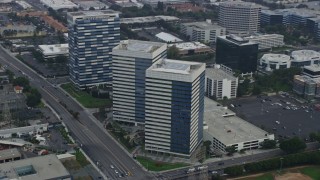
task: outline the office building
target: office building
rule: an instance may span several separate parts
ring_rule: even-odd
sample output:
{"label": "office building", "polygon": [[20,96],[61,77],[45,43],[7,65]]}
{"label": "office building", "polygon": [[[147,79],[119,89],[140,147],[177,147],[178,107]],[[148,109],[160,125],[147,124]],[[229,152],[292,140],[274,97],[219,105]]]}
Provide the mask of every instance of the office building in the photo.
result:
{"label": "office building", "polygon": [[290,56],[282,54],[264,54],[261,58],[259,64],[259,68],[266,71],[272,71],[278,69],[286,69],[291,67],[291,61]]}
{"label": "office building", "polygon": [[111,70],[112,57],[111,53],[113,48],[119,44],[120,40],[120,21],[118,12],[107,10],[100,11],[85,11],[71,12],[67,15],[69,31],[68,40],[69,38],[69,71],[71,80],[78,88],[82,89],[93,86],[102,84],[111,85],[112,81],[112,68]]}
{"label": "office building", "polygon": [[242,72],[243,73],[252,72],[256,71],[257,67],[258,45],[257,43],[251,42],[240,37],[233,35],[229,35],[225,36],[221,36],[217,38],[216,49],[216,63],[221,64],[222,64],[233,69],[234,70],[238,70]]}
{"label": "office building", "polygon": [[5,179],[34,180],[71,180],[72,176],[58,159],[56,155],[53,154],[49,155],[41,156],[19,160],[0,164],[0,177]]}
{"label": "office building", "polygon": [[316,17],[314,18],[308,18],[306,22],[306,26],[309,32],[313,34],[316,38],[318,31],[318,27],[320,23],[320,17]]}
{"label": "office building", "polygon": [[158,61],[146,70],[146,78],[145,119],[145,150],[152,152],[157,152],[181,156],[189,158],[202,141],[203,137],[203,116],[205,85],[205,63],[190,62],[175,60],[163,59]]}
{"label": "office building", "polygon": [[10,148],[12,149],[8,149],[0,150],[0,164],[13,161],[20,160],[22,156],[18,149],[16,148]]}
{"label": "office building", "polygon": [[130,40],[124,40],[126,41],[121,41],[119,45],[113,48],[112,56],[113,76],[113,120],[133,123],[138,124],[143,124],[145,119],[145,70],[155,63],[160,59],[165,58],[167,53],[167,45],[164,43],[144,41]]}
{"label": "office building", "polygon": [[283,15],[280,13],[270,10],[261,10],[260,19],[260,24],[263,25],[275,25],[282,24],[283,22]]}
{"label": "office building", "polygon": [[222,36],[226,34],[226,29],[216,24],[212,24],[211,21],[208,20],[204,22],[200,22],[182,23],[181,26],[181,33],[189,37],[190,41],[198,41],[206,43],[211,42],[216,42],[216,38],[219,36]]}
{"label": "office building", "polygon": [[275,47],[280,47],[284,46],[284,36],[279,34],[266,34],[264,35],[255,35],[244,37],[244,39],[257,43],[258,43],[258,49],[261,50],[266,50],[271,49]]}
{"label": "office building", "polygon": [[312,78],[306,75],[295,75],[293,81],[293,91],[299,95],[301,95],[305,97],[305,98],[309,98],[320,97],[320,78]]}
{"label": "office building", "polygon": [[315,64],[320,64],[320,53],[312,50],[296,50],[291,53],[291,66],[294,67],[298,67],[309,66]]}
{"label": "office building", "polygon": [[279,9],[275,11],[283,14],[283,23],[284,25],[301,26],[299,25],[306,26],[307,24],[307,19],[316,17],[317,15],[318,14],[314,11],[307,9],[301,9],[294,8],[290,9]]}
{"label": "office building", "polygon": [[303,70],[303,74],[308,76],[312,78],[320,78],[320,64],[316,64],[314,65],[308,66],[304,66]]}
{"label": "office building", "polygon": [[225,152],[226,147],[235,146],[236,151],[256,149],[260,147],[261,143],[266,140],[274,140],[274,134],[271,134],[236,116],[237,114],[227,108],[228,107],[217,106],[219,103],[212,100],[206,97],[205,100],[205,111],[204,115],[205,119],[204,136],[204,141],[208,141],[212,142],[212,148],[216,151]]}
{"label": "office building", "polygon": [[67,0],[40,0],[40,2],[44,5],[53,9],[54,10],[65,9],[69,9],[78,8],[78,6],[71,1]]}
{"label": "office building", "polygon": [[233,70],[223,65],[221,65],[215,64],[213,68],[206,68],[205,82],[206,84],[206,96],[215,98],[218,100],[222,100],[225,96],[229,99],[234,98],[236,98],[237,95],[238,79],[237,77],[233,76]]}
{"label": "office building", "polygon": [[170,47],[175,46],[179,51],[179,55],[183,55],[181,56],[187,55],[202,54],[213,53],[213,50],[208,46],[202,43],[198,42],[183,42],[181,43],[177,43],[168,45],[168,47]]}
{"label": "office building", "polygon": [[227,2],[223,2],[219,3],[219,10],[218,19],[219,25],[226,28],[227,32],[240,35],[241,34],[255,33],[259,30],[260,20],[260,16],[261,8],[260,6],[253,3],[238,1],[225,1]]}
{"label": "office building", "polygon": [[42,54],[44,59],[46,60],[49,59],[53,59],[59,56],[63,56],[67,57],[69,54],[69,48],[68,44],[55,44],[51,45],[39,45],[39,49]]}

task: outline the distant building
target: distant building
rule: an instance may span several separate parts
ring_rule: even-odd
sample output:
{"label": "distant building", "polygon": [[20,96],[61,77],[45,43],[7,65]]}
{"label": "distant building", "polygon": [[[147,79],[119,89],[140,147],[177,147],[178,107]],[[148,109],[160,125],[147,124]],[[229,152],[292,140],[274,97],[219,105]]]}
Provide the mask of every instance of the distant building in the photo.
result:
{"label": "distant building", "polygon": [[28,10],[24,11],[17,12],[17,16],[21,17],[25,17],[27,15],[30,17],[39,17],[43,16],[48,15],[48,12],[46,11],[28,11],[30,10],[26,11]]}
{"label": "distant building", "polygon": [[260,24],[263,25],[275,25],[282,24],[283,22],[283,15],[280,13],[270,10],[261,10]]}
{"label": "distant building", "polygon": [[295,75],[293,81],[293,91],[298,94],[304,96],[305,98],[309,98],[320,97],[320,78],[312,78],[306,75]]}
{"label": "distant building", "polygon": [[315,64],[317,65],[305,66],[304,66],[303,70],[303,74],[308,76],[312,78],[320,78],[320,64]]}
{"label": "distant building", "polygon": [[167,16],[159,15],[157,16],[147,16],[141,17],[125,18],[121,18],[120,20],[121,24],[125,24],[132,25],[136,24],[137,25],[142,25],[153,24],[157,22],[162,20],[166,22],[177,22],[181,20],[177,17],[173,16]]}
{"label": "distant building", "polygon": [[278,12],[283,14],[283,23],[284,25],[288,25],[299,26],[299,25],[306,26],[307,22],[307,19],[316,17],[317,15],[314,11],[307,9],[303,9],[294,8],[290,9],[281,9],[275,10]]}
{"label": "distant building", "polygon": [[81,9],[86,10],[90,10],[92,7],[93,9],[94,10],[108,9],[110,7],[108,6],[104,3],[96,0],[84,1],[79,0],[81,1],[77,1],[74,3],[78,4]]}
{"label": "distant building", "polygon": [[15,93],[19,94],[23,92],[23,87],[19,86],[14,86],[14,89]]}
{"label": "distant building", "polygon": [[64,33],[68,31],[68,28],[66,27],[61,23],[53,18],[53,17],[45,15],[46,16],[41,16],[42,19],[46,24],[55,29],[56,32],[62,32]]}
{"label": "distant building", "polygon": [[0,177],[4,177],[6,179],[35,180],[47,180],[51,179],[52,180],[56,179],[63,180],[71,180],[72,177],[63,165],[58,159],[56,155],[52,154],[50,155],[41,156],[30,158],[24,159],[16,161],[8,162],[0,165]]}
{"label": "distant building", "polygon": [[318,27],[320,23],[320,17],[316,17],[314,18],[308,18],[306,24],[306,26],[309,32],[313,34],[314,34],[315,38],[317,36],[318,32]]}
{"label": "distant building", "polygon": [[205,110],[204,117],[205,121],[204,130],[204,141],[208,141],[212,142],[212,149],[222,152],[227,152],[224,150],[228,147],[235,146],[236,151],[256,149],[262,146],[260,144],[266,140],[275,140],[274,134],[271,134],[236,116],[237,114],[227,108],[228,107],[217,106],[219,103],[212,100],[206,97],[204,101],[205,101]]}
{"label": "distant building", "polygon": [[238,78],[234,76],[233,75],[233,70],[223,65],[219,65],[217,64],[212,68],[206,68],[206,74],[205,78],[206,88],[206,96],[210,97],[214,97],[218,100],[222,100],[225,96],[229,99],[234,98],[236,98],[237,94],[238,82]]}
{"label": "distant building", "polygon": [[253,42],[258,43],[258,49],[260,50],[264,50],[271,49],[275,47],[280,47],[284,46],[284,36],[279,34],[267,34],[263,35],[256,35],[245,37],[243,38],[245,39]]}
{"label": "distant building", "polygon": [[50,7],[54,10],[65,9],[69,9],[78,8],[78,6],[72,2],[68,0],[40,0],[40,2],[48,7]]}
{"label": "distant building", "polygon": [[[12,149],[8,149],[0,150],[0,164],[1,164],[13,161],[20,160],[22,156],[20,152],[19,152],[17,148],[10,148]],[[0,172],[1,174],[1,170]]]}
{"label": "distant building", "polygon": [[175,46],[179,51],[179,55],[183,55],[182,56],[186,55],[201,54],[212,53],[213,51],[210,47],[206,45],[199,42],[182,42],[184,43],[179,43],[171,44],[167,45],[170,47]]}
{"label": "distant building", "polygon": [[227,1],[225,2],[220,2],[219,5],[218,24],[223,27],[231,34],[235,34],[239,35],[253,33],[257,32],[259,30],[260,22],[260,18],[261,6],[254,4],[254,3],[238,1]]}
{"label": "distant building", "polygon": [[22,7],[24,10],[32,10],[33,8],[34,7],[25,1],[21,0],[19,1],[15,1],[15,3]]}
{"label": "distant building", "polygon": [[167,53],[167,45],[164,43],[144,41],[130,40],[124,40],[126,41],[121,41],[119,45],[113,48],[112,55],[113,79],[113,120],[136,124],[144,124],[145,118],[145,87],[146,83],[145,80],[146,78],[145,73],[148,68],[161,59],[166,57]]}
{"label": "distant building", "polygon": [[240,37],[233,35],[228,35],[226,36],[221,36],[217,38],[216,49],[216,63],[221,64],[222,64],[233,69],[234,70],[239,70],[243,73],[252,72],[256,71],[257,67],[258,45],[257,43],[251,42]]}
{"label": "distant building", "polygon": [[264,54],[261,58],[259,62],[259,67],[263,70],[268,71],[272,71],[278,69],[286,69],[291,67],[291,61],[290,56],[282,54]]}
{"label": "distant building", "polygon": [[181,26],[181,33],[189,37],[190,41],[198,41],[206,43],[211,42],[216,42],[216,38],[219,36],[222,36],[226,34],[226,29],[216,24],[212,24],[211,21],[204,21],[206,22],[202,22],[182,23]]}
{"label": "distant building", "polygon": [[0,27],[0,32],[2,36],[15,36],[19,37],[28,36],[33,36],[35,31],[36,31],[36,26],[32,25],[28,25],[13,23],[15,24],[9,24]]}
{"label": "distant building", "polygon": [[178,4],[191,2],[188,0],[142,0],[141,2],[144,4],[148,4],[155,5],[159,2],[162,2],[166,4]]}
{"label": "distant building", "polygon": [[177,37],[165,32],[161,32],[155,35],[158,39],[162,41],[162,42],[171,43],[183,42],[183,40],[182,40]]}
{"label": "distant building", "polygon": [[8,129],[1,129],[0,132],[0,139],[3,138],[11,138],[12,136],[12,134],[17,134],[18,137],[22,137],[26,135],[29,136],[29,135],[38,134],[45,132],[48,130],[48,123],[44,123],[46,124],[41,124],[29,126],[20,127]]}
{"label": "distant building", "polygon": [[167,5],[167,9],[169,7],[174,9],[175,10],[179,12],[199,12],[204,10],[205,9],[200,6],[196,5],[195,5],[191,3],[182,3],[180,4],[171,4]]}
{"label": "distant building", "polygon": [[111,69],[112,59],[112,49],[120,43],[120,22],[119,13],[111,10],[96,10],[94,11],[87,11],[69,12],[67,18],[68,20],[69,34],[68,38],[69,42],[69,72],[71,81],[79,88],[83,89],[97,85],[103,84],[111,86],[112,82],[112,73]]}
{"label": "distant building", "polygon": [[298,67],[309,66],[315,64],[320,64],[320,53],[312,50],[296,50],[291,53],[291,66],[294,67]]}
{"label": "distant building", "polygon": [[41,53],[42,53],[45,60],[58,57],[59,56],[66,56],[66,58],[69,54],[69,45],[67,44],[54,44],[52,45],[39,45],[39,49]]}
{"label": "distant building", "polygon": [[152,152],[157,152],[177,155],[189,158],[203,140],[203,116],[205,84],[205,63],[189,62],[177,60],[162,59],[158,61],[146,70],[145,117],[145,150]]}

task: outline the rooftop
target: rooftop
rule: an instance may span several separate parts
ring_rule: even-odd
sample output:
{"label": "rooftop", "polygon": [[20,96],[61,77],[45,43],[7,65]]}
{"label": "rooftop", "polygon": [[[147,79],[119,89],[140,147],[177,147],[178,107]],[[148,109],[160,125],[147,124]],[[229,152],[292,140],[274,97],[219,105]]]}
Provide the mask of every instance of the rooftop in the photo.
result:
{"label": "rooftop", "polygon": [[197,49],[210,48],[210,47],[202,43],[198,42],[185,42],[181,43],[177,43],[168,45],[169,47],[174,46],[180,50],[190,50]]}
{"label": "rooftop", "polygon": [[262,39],[266,39],[281,37],[283,38],[284,36],[280,34],[262,34],[260,35],[255,35],[244,37],[244,39],[249,40]]}
{"label": "rooftop", "polygon": [[320,53],[316,51],[312,50],[296,50],[291,53],[292,60],[295,61],[304,61],[314,59],[320,59]]}
{"label": "rooftop", "polygon": [[218,38],[223,39],[229,42],[240,46],[249,45],[257,44],[256,42],[250,41],[245,39],[241,37],[236,35],[230,34],[231,35],[222,36],[218,36]]}
{"label": "rooftop", "polygon": [[[237,80],[237,77],[233,76],[233,74],[231,73],[233,73],[231,69],[227,71],[220,67],[223,67],[220,65],[216,65],[212,68],[206,68],[206,77],[211,78],[209,79],[221,80],[225,79],[232,80]],[[225,65],[224,67],[226,67]]]}
{"label": "rooftop", "polygon": [[311,70],[309,71],[316,72],[320,72],[320,64],[313,64],[315,65],[308,66],[304,66],[304,69]]}
{"label": "rooftop", "polygon": [[224,27],[218,26],[220,25],[210,23],[206,21],[203,22],[195,22],[187,23],[183,23],[184,26],[191,26],[201,29],[206,29],[204,30],[211,29],[219,29]]}
{"label": "rooftop", "polygon": [[69,15],[76,17],[80,17],[95,16],[103,16],[113,14],[111,15],[116,14],[118,14],[118,12],[111,10],[97,10],[93,11],[83,11],[69,12]]}
{"label": "rooftop", "polygon": [[96,8],[100,9],[105,7],[108,8],[108,7],[105,3],[95,0],[85,1],[81,1],[82,0],[74,2],[76,3],[81,7],[86,10],[89,9],[90,9],[90,7]]}
{"label": "rooftop", "polygon": [[69,48],[68,44],[55,44],[51,45],[39,45],[39,49],[41,50],[44,55],[57,54],[67,54],[69,52]]}
{"label": "rooftop", "polygon": [[265,54],[260,58],[267,61],[280,62],[289,62],[290,60],[290,56],[283,54]]}
{"label": "rooftop", "polygon": [[161,33],[156,34],[156,38],[157,37],[163,41],[168,43],[181,42],[183,41],[177,37],[174,36],[168,33],[163,32],[159,32]]}
{"label": "rooftop", "polygon": [[309,10],[311,9],[295,8],[290,8],[288,9],[277,9],[276,8],[275,13],[279,13],[285,15],[295,15],[303,17],[315,17],[320,14],[318,13],[320,12]]}
{"label": "rooftop", "polygon": [[254,3],[239,1],[224,1],[226,2],[221,2],[220,1],[219,6],[232,7],[243,7],[248,8],[248,7],[252,8],[256,7],[254,8],[261,8],[261,6]]}
{"label": "rooftop", "polygon": [[21,153],[19,152],[17,148],[11,148],[13,149],[9,149],[1,150],[0,153],[0,161],[3,160],[11,158],[21,157]]}
{"label": "rooftop", "polygon": [[180,20],[180,19],[174,16],[144,16],[146,17],[141,17],[125,18],[121,18],[121,20],[120,20],[122,24],[126,24],[143,23],[149,23],[158,21],[162,20],[167,21],[176,21]]}
{"label": "rooftop", "polygon": [[236,116],[234,112],[226,108],[228,107],[217,106],[218,103],[206,97],[205,98],[205,105],[204,118],[205,122],[208,126],[207,132],[224,144],[226,145],[230,145],[242,142],[252,141],[257,139],[261,139],[268,138],[269,134],[265,131],[242,119]]}
{"label": "rooftop", "polygon": [[205,64],[202,63],[194,62],[175,60],[167,59],[164,59],[160,60],[149,68],[147,69],[149,70],[161,72],[179,74],[190,74],[195,70],[199,69],[199,68]]}
{"label": "rooftop", "polygon": [[39,1],[49,7],[50,7],[55,10],[62,9],[66,9],[79,7],[77,5],[72,2],[68,0],[41,0]]}
{"label": "rooftop", "polygon": [[282,13],[276,11],[268,10],[261,10],[261,13],[271,15],[282,15]]}
{"label": "rooftop", "polygon": [[167,44],[163,43],[157,42],[144,41],[132,40],[123,40],[125,41],[121,41],[119,45],[114,48],[114,49],[130,51],[135,52],[144,52],[151,53],[155,51],[157,49]]}
{"label": "rooftop", "polygon": [[56,155],[50,154],[52,155],[40,156],[26,159],[9,162],[2,164],[0,164],[0,177],[4,177],[10,179],[34,180],[54,179],[65,178],[71,177],[69,173],[66,169],[58,159]]}

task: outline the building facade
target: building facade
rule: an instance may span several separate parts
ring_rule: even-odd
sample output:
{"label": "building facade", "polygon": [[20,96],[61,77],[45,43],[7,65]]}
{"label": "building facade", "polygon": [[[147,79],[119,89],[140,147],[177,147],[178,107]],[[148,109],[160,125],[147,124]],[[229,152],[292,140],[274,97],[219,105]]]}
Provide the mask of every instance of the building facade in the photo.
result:
{"label": "building facade", "polygon": [[203,137],[203,123],[204,103],[205,81],[205,63],[188,62],[175,60],[162,59],[146,70],[146,81],[145,128],[145,149],[152,152],[158,152],[178,155],[189,158],[201,142]]}
{"label": "building facade", "polygon": [[206,96],[210,97],[214,97],[218,100],[220,100],[227,96],[228,99],[232,98],[236,98],[237,94],[238,80],[238,78],[233,76],[233,70],[223,65],[216,65],[212,68],[206,68],[206,74],[205,78],[206,88]]}
{"label": "building facade", "polygon": [[190,41],[198,41],[206,43],[211,42],[216,42],[216,38],[219,36],[222,36],[226,34],[226,30],[225,28],[215,24],[212,24],[211,21],[207,21],[203,22],[199,22],[185,23],[181,24],[181,33],[189,37]]}
{"label": "building facade", "polygon": [[282,24],[283,22],[283,15],[280,13],[275,12],[270,10],[261,10],[260,24],[263,25],[275,25]]}
{"label": "building facade", "polygon": [[260,59],[259,64],[259,68],[266,71],[272,71],[278,69],[286,69],[291,67],[291,61],[290,56],[282,54],[264,54]]}
{"label": "building facade", "polygon": [[59,56],[63,56],[67,57],[69,54],[69,48],[68,44],[55,44],[53,45],[39,45],[39,49],[43,56],[43,57],[45,60],[55,58]]}
{"label": "building facade", "polygon": [[112,85],[112,68],[111,70],[112,57],[111,53],[113,48],[120,43],[120,22],[118,13],[110,10],[104,10],[102,11],[88,11],[70,12],[67,17],[68,21],[69,33],[68,37],[69,41],[69,72],[71,81],[79,88],[82,89],[93,86],[103,84]]}
{"label": "building facade", "polygon": [[144,41],[128,40],[124,40],[126,41],[121,41],[119,45],[113,48],[112,56],[113,76],[113,120],[126,122],[143,124],[145,119],[145,70],[155,63],[160,59],[165,58],[167,53],[167,45],[163,43]]}
{"label": "building facade", "polygon": [[222,64],[233,69],[233,70],[237,69],[243,73],[252,72],[256,71],[257,67],[258,45],[257,43],[251,42],[240,37],[233,35],[228,35],[226,36],[221,36],[217,38],[216,49],[216,63],[221,64]]}
{"label": "building facade", "polygon": [[312,78],[306,75],[295,75],[293,81],[293,91],[299,95],[306,97],[304,98],[309,98],[320,97],[320,78]]}
{"label": "building facade", "polygon": [[284,36],[279,34],[266,34],[264,35],[256,35],[245,37],[243,38],[245,39],[253,42],[258,43],[258,49],[261,50],[267,50],[276,47],[280,47],[284,46]]}
{"label": "building facade", "polygon": [[240,35],[241,34],[255,33],[259,30],[260,22],[260,17],[261,7],[253,3],[237,1],[226,1],[228,2],[223,2],[219,3],[219,14],[218,21],[219,25],[226,28],[227,32]]}
{"label": "building facade", "polygon": [[291,66],[294,67],[301,67],[308,66],[316,64],[320,64],[320,53],[316,51],[310,50],[296,50],[291,53]]}

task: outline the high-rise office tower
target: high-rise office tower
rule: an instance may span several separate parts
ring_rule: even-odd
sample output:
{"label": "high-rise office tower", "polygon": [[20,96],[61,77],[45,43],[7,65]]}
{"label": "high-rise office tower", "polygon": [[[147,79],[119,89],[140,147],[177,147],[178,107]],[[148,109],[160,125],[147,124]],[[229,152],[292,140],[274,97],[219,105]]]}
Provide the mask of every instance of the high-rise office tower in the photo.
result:
{"label": "high-rise office tower", "polygon": [[180,61],[176,60],[162,59],[157,62],[147,69],[146,74],[145,116],[145,149],[152,152],[159,152],[173,154],[188,157],[191,155],[201,142],[203,138],[203,122],[204,104],[205,82],[205,64],[203,63]]}
{"label": "high-rise office tower", "polygon": [[128,122],[138,124],[143,124],[145,119],[145,72],[152,64],[165,57],[167,53],[167,45],[164,43],[143,41],[131,40],[124,40],[126,41],[121,41],[119,45],[113,48],[112,56],[113,78],[113,120],[120,121]]}
{"label": "high-rise office tower", "polygon": [[112,81],[112,73],[111,68],[112,58],[111,54],[112,48],[119,44],[120,38],[120,24],[119,15],[117,12],[110,10],[104,10],[102,11],[88,11],[70,12],[67,17],[68,21],[69,33],[68,40],[69,38],[69,72],[71,81],[79,88],[82,89],[88,87],[102,84],[111,85]]}
{"label": "high-rise office tower", "polygon": [[254,33],[258,31],[259,30],[260,20],[260,15],[261,7],[253,3],[238,1],[225,1],[227,2],[223,2],[219,3],[219,7],[218,22],[219,25],[226,28],[227,32],[234,34],[242,35],[243,34]]}

